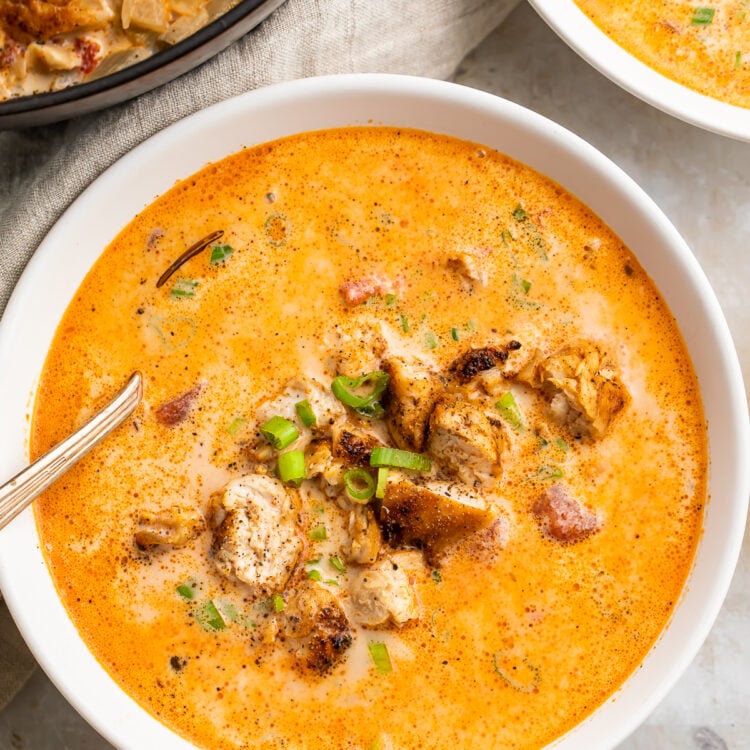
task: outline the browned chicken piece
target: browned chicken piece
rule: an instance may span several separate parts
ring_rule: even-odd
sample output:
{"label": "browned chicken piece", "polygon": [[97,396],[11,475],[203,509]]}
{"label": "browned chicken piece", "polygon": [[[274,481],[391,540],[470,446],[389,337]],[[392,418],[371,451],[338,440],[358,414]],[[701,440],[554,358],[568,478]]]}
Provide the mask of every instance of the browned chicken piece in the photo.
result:
{"label": "browned chicken piece", "polygon": [[421,563],[419,552],[397,551],[385,556],[372,565],[360,569],[353,578],[350,587],[350,600],[354,620],[359,624],[369,628],[387,627],[394,625],[399,627],[419,617],[419,608],[415,589],[410,579],[409,568]]}
{"label": "browned chicken piece", "polygon": [[325,673],[342,660],[353,641],[353,637],[349,621],[337,597],[324,587],[312,581],[305,581],[286,598],[286,604],[283,612],[285,636],[291,640],[295,655],[305,667],[319,673]]}
{"label": "browned chicken piece", "polygon": [[332,452],[334,457],[339,458],[349,465],[369,467],[370,457],[373,448],[384,444],[377,435],[362,427],[347,421],[340,420],[332,427]]}
{"label": "browned chicken piece", "polygon": [[537,499],[532,507],[532,513],[539,519],[542,529],[546,535],[560,542],[572,543],[580,541],[598,530],[602,524],[596,514],[587,508],[578,500],[570,496],[564,487],[559,484],[555,484],[550,487]]}
{"label": "browned chicken piece", "polygon": [[625,405],[629,397],[611,365],[606,362],[604,355],[594,343],[583,342],[564,349],[548,357],[537,356],[519,375],[518,379],[537,389],[541,389],[550,399],[550,410],[553,418],[557,423],[567,426],[576,437],[588,437],[599,438],[605,433],[612,420]]}
{"label": "browned chicken piece", "polygon": [[432,368],[424,363],[414,360],[408,361],[399,357],[393,357],[384,361],[382,367],[390,375],[384,403],[387,413],[387,423],[390,435],[399,448],[418,451],[423,449],[428,421],[435,402],[444,389],[445,383],[442,377]]}
{"label": "browned chicken piece", "polygon": [[305,545],[304,538],[298,527],[299,494],[286,487],[276,478],[260,474],[251,474],[232,481],[211,497],[211,524],[214,529],[212,552],[215,565],[223,575],[244,582],[249,586],[254,599],[283,590],[295,568]]}
{"label": "browned chicken piece", "polygon": [[157,511],[140,511],[137,517],[137,529],[134,534],[134,538],[137,545],[145,548],[164,545],[175,547],[183,546],[199,536],[206,528],[205,520],[199,510],[176,505],[172,505],[169,509]]}
{"label": "browned chicken piece", "polygon": [[347,531],[347,538],[342,551],[347,562],[359,564],[372,564],[377,558],[382,545],[382,535],[373,510],[370,506],[353,505],[349,513],[349,519]]}
{"label": "browned chicken piece", "polygon": [[380,511],[380,521],[385,537],[397,545],[417,545],[423,548],[429,560],[435,562],[451,546],[463,538],[490,525],[497,516],[496,512],[476,490],[462,483],[454,482],[433,481],[420,486],[407,481],[388,482]]}
{"label": "browned chicken piece", "polygon": [[449,370],[459,383],[466,384],[479,373],[489,370],[505,363],[511,353],[521,348],[521,343],[515,340],[511,340],[505,344],[496,346],[489,346],[478,348],[472,348],[465,352],[452,363]]}
{"label": "browned chicken piece", "polygon": [[427,442],[427,451],[435,458],[442,468],[461,481],[470,485],[480,484],[485,485],[492,483],[501,473],[500,456],[496,434],[487,416],[479,409],[471,403],[451,394],[447,394],[439,398],[430,417]]}

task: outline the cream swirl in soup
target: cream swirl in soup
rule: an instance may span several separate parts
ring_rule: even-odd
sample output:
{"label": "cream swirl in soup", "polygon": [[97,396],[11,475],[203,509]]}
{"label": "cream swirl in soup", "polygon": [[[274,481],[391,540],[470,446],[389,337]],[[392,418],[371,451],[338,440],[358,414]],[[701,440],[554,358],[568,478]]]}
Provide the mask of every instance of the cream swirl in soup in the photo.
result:
{"label": "cream swirl in soup", "polygon": [[85,279],[59,326],[41,378],[33,420],[33,452],[39,454],[83,421],[136,368],[144,374],[145,396],[134,417],[41,497],[35,511],[45,554],[61,598],[85,643],[124,690],[173,731],[206,748],[541,748],[573,727],[611,696],[638,665],[666,625],[685,582],[701,530],[706,493],[706,427],[696,378],[677,326],[658,291],[632,254],[600,219],[556,183],[490,148],[416,130],[363,127],[307,133],[246,149],[184,180],[141,212],[114,240]]}

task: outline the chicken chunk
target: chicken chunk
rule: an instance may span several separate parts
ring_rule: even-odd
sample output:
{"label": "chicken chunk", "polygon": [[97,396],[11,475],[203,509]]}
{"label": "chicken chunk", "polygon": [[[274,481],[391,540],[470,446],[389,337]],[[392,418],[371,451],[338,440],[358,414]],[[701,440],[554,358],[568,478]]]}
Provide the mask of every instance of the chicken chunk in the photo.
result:
{"label": "chicken chunk", "polygon": [[332,450],[333,456],[344,460],[347,464],[365,467],[369,467],[370,457],[373,448],[384,443],[372,432],[350,422],[340,421],[332,427]]}
{"label": "chicken chunk", "polygon": [[343,485],[343,475],[347,466],[333,456],[330,443],[326,440],[316,440],[311,443],[306,454],[307,479],[319,478],[322,490],[330,496],[337,494]]}
{"label": "chicken chunk", "polygon": [[284,611],[285,633],[292,642],[295,655],[305,667],[319,673],[325,673],[342,660],[353,641],[353,637],[349,621],[337,597],[324,587],[312,581],[307,581],[288,595]]}
{"label": "chicken chunk", "polygon": [[224,489],[213,496],[211,504],[212,513],[211,522],[214,529],[212,552],[215,565],[223,575],[247,583],[254,597],[259,598],[284,589],[298,562],[304,547],[304,539],[298,528],[297,517],[298,493],[287,488],[278,479],[260,474],[251,474],[232,481]]}
{"label": "chicken chunk", "polygon": [[537,356],[518,376],[519,380],[544,392],[550,399],[550,410],[553,418],[557,423],[567,426],[576,437],[600,438],[606,431],[613,419],[626,404],[629,397],[611,365],[606,363],[604,355],[594,343],[583,342],[563,349],[548,357]]}
{"label": "chicken chunk", "polygon": [[386,538],[397,544],[415,544],[422,547],[430,560],[435,561],[451,546],[463,538],[490,525],[498,514],[477,491],[461,483],[433,481],[422,486],[406,481],[388,482],[380,511],[380,521]]}
{"label": "chicken chunk", "polygon": [[392,553],[373,564],[358,571],[350,586],[350,600],[352,607],[354,620],[362,626],[374,628],[395,625],[399,627],[419,616],[418,602],[415,589],[410,580],[409,567],[414,565],[418,554],[406,551]]}
{"label": "chicken chunk", "polygon": [[449,473],[466,484],[490,484],[500,475],[500,455],[495,432],[487,416],[472,404],[453,395],[445,395],[438,400],[430,417],[427,444],[427,450]]}
{"label": "chicken chunk", "polygon": [[369,564],[374,562],[377,558],[382,545],[382,535],[373,510],[370,506],[353,505],[349,513],[349,520],[347,530],[347,538],[342,551],[347,562],[359,564]]}
{"label": "chicken chunk", "polygon": [[542,529],[546,535],[560,542],[571,543],[581,541],[599,529],[602,524],[597,514],[588,509],[578,500],[570,496],[564,487],[559,484],[555,484],[550,487],[537,499],[532,507],[532,513],[539,519]]}
{"label": "chicken chunk", "polygon": [[381,323],[377,320],[377,324],[364,324],[351,330],[343,331],[338,327],[325,336],[325,342],[332,355],[328,364],[331,370],[337,374],[356,379],[366,373],[381,370],[380,362],[388,346],[384,336]]}
{"label": "chicken chunk", "polygon": [[488,281],[487,260],[491,252],[491,248],[479,248],[473,247],[456,251],[455,255],[447,260],[447,267],[459,275],[464,281],[469,289],[472,287],[475,282],[481,286],[486,286]]}
{"label": "chicken chunk", "polygon": [[197,509],[184,507],[177,505],[172,505],[169,509],[160,511],[141,511],[137,517],[137,529],[134,534],[134,538],[137,545],[145,548],[164,545],[172,547],[178,547],[183,546],[199,536],[206,528],[205,520]]}
{"label": "chicken chunk", "polygon": [[501,345],[469,349],[453,362],[449,369],[451,373],[459,383],[466,384],[479,373],[489,370],[506,362],[511,352],[521,349],[521,343],[515,340],[511,340],[505,344]]}
{"label": "chicken chunk", "polygon": [[383,362],[383,370],[388,373],[389,379],[385,401],[386,405],[388,429],[394,442],[402,449],[419,451],[423,449],[428,421],[435,402],[444,389],[445,383],[443,379],[433,368],[416,360],[409,361],[398,357],[393,357]]}

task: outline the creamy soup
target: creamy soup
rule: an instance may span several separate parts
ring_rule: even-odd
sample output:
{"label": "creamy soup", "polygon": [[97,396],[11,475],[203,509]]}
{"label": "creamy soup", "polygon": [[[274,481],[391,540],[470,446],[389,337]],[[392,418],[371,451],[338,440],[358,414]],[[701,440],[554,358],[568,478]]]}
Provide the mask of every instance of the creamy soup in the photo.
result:
{"label": "creamy soup", "polygon": [[136,63],[183,40],[237,4],[240,0],[0,0],[0,100],[62,89],[72,85],[96,79]]}
{"label": "creamy soup", "polygon": [[62,320],[44,368],[33,417],[32,451],[38,455],[90,416],[137,369],[144,375],[144,398],[133,417],[38,500],[36,513],[43,549],[60,595],[86,645],[122,688],[160,721],[202,748],[541,748],[582,720],[615,692],[648,652],[673,611],[691,565],[706,503],[706,428],[696,379],[679,331],[657,289],[626,246],[589,210],[553,181],[486,147],[419,131],[364,127],[307,133],[241,151],[184,180],[141,212],[114,240],[85,279]]}
{"label": "creamy soup", "polygon": [[576,4],[609,36],[631,54],[660,73],[702,94],[742,107],[750,107],[750,24],[748,0],[714,0],[705,3],[687,2],[680,0],[641,0],[634,2],[619,0],[575,0]]}

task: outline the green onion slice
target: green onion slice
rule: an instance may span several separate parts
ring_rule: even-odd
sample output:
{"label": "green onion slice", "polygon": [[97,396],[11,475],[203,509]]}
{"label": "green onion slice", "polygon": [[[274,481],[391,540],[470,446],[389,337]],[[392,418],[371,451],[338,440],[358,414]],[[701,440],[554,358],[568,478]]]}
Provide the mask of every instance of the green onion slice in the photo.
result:
{"label": "green onion slice", "polygon": [[286,483],[293,483],[298,486],[306,477],[306,472],[304,451],[294,450],[279,455],[278,460],[278,466],[279,476],[282,481]]}
{"label": "green onion slice", "polygon": [[209,600],[197,611],[195,616],[200,625],[206,630],[211,631],[217,631],[225,629],[226,624],[213,601]]}
{"label": "green onion slice", "polygon": [[368,648],[376,670],[380,674],[389,674],[392,670],[392,665],[386,644],[382,642],[368,642]]}
{"label": "green onion slice", "polygon": [[528,216],[523,206],[519,204],[515,208],[512,213],[513,218],[517,221],[521,222],[527,220]]}
{"label": "green onion slice", "polygon": [[696,7],[691,20],[691,25],[707,26],[711,24],[714,18],[715,12],[715,8],[703,7]]}
{"label": "green onion slice", "polygon": [[389,467],[384,466],[378,468],[376,488],[375,491],[375,497],[378,499],[384,499],[389,471]]}
{"label": "green onion slice", "polygon": [[563,472],[560,467],[549,465],[543,465],[538,469],[536,478],[543,481],[558,479],[563,477]]}
{"label": "green onion slice", "polygon": [[338,572],[342,574],[346,572],[346,567],[344,563],[338,555],[331,555],[329,558],[329,562],[332,567]]}
{"label": "green onion slice", "polygon": [[517,691],[524,693],[531,693],[536,691],[541,679],[540,670],[526,658],[507,652],[499,651],[493,655],[494,669],[504,682]]}
{"label": "green onion slice", "polygon": [[274,611],[278,613],[283,611],[285,608],[285,602],[283,596],[278,593],[274,593],[271,599]]}
{"label": "green onion slice", "polygon": [[180,585],[176,587],[176,591],[183,599],[188,600],[193,600],[196,595],[197,582],[191,579]]}
{"label": "green onion slice", "polygon": [[301,420],[305,427],[310,427],[316,424],[316,417],[307,399],[303,399],[295,404],[295,410],[300,420]]}
{"label": "green onion slice", "polygon": [[502,394],[500,398],[495,405],[501,416],[513,426],[517,430],[522,430],[524,426],[523,421],[523,417],[512,392],[507,392]]}
{"label": "green onion slice", "polygon": [[376,489],[376,484],[374,479],[371,474],[364,469],[360,468],[353,468],[345,471],[343,475],[343,479],[347,494],[354,501],[361,504],[365,504],[374,496]]}
{"label": "green onion slice", "polygon": [[423,472],[431,471],[431,460],[428,456],[400,449],[380,446],[376,446],[372,451],[370,459],[371,466],[376,467],[394,467]]}
{"label": "green onion slice", "polygon": [[228,260],[231,255],[233,254],[234,250],[229,244],[219,244],[212,247],[211,255],[209,260],[210,264],[215,265],[222,263]]}
{"label": "green onion slice", "polygon": [[236,417],[227,425],[226,430],[229,434],[233,436],[237,434],[247,422],[247,419],[243,417]]}
{"label": "green onion slice", "polygon": [[312,541],[323,541],[327,539],[327,534],[326,527],[322,524],[315,527],[309,532],[309,536]]}
{"label": "green onion slice", "polygon": [[385,390],[387,386],[389,378],[388,374],[382,371],[374,371],[357,378],[349,378],[340,374],[333,381],[331,387],[333,393],[341,402],[350,407],[363,416],[374,419],[382,419],[385,415],[384,410],[378,400]]}
{"label": "green onion slice", "polygon": [[170,292],[170,296],[176,298],[190,298],[194,297],[199,282],[196,280],[180,278],[175,283]]}
{"label": "green onion slice", "polygon": [[293,442],[299,437],[299,433],[293,423],[286,419],[280,416],[274,416],[260,427],[261,434],[278,450],[285,448]]}
{"label": "green onion slice", "polygon": [[313,580],[318,581],[322,581],[322,575],[320,571],[316,569],[312,569],[307,572],[307,578]]}

